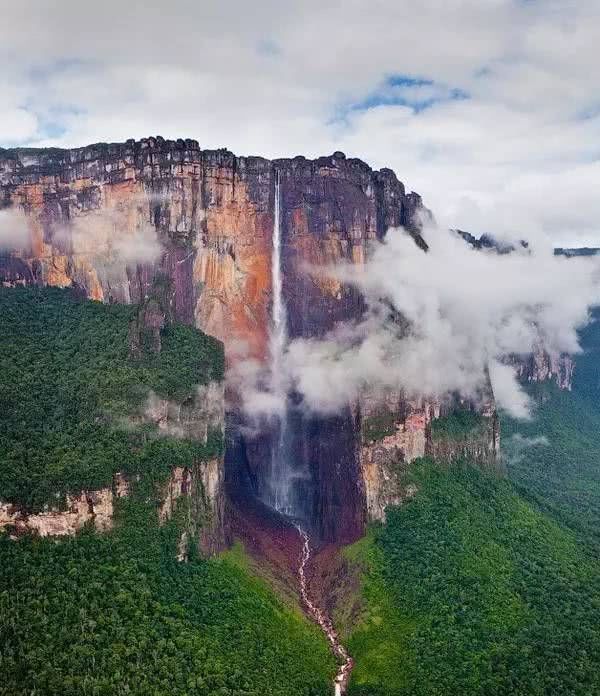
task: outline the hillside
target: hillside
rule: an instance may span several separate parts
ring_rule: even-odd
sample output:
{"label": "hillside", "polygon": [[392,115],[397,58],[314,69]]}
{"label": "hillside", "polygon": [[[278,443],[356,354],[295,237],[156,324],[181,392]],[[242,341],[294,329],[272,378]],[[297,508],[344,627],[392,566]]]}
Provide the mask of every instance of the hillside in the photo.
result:
{"label": "hillside", "polygon": [[[79,299],[65,290],[32,288],[0,290],[3,331],[0,378],[0,499],[41,509],[50,502],[60,506],[70,490],[109,485],[115,471],[128,473],[128,494],[114,499],[114,529],[101,535],[88,526],[75,537],[62,540],[0,534],[0,695],[163,694],[268,694],[328,695],[333,663],[322,635],[296,609],[283,604],[264,583],[250,574],[241,548],[210,559],[199,556],[195,535],[202,535],[202,514],[191,527],[190,522],[208,491],[193,489],[170,504],[175,510],[159,520],[158,508],[164,508],[164,484],[175,467],[194,469],[223,448],[218,433],[203,442],[158,432],[152,423],[135,429],[123,419],[142,404],[150,388],[164,398],[185,399],[199,384],[222,377],[223,361],[220,343],[187,326],[170,326],[162,331],[162,352],[136,360],[128,356],[128,329],[135,307],[104,305]],[[176,561],[184,545],[188,563]]]}
{"label": "hillside", "polygon": [[600,377],[600,314],[596,312],[594,321],[581,334],[583,353],[577,356],[572,391],[560,391],[550,384],[537,385],[529,391],[536,407],[531,421],[515,421],[508,418],[503,419],[504,455],[510,478],[519,486],[522,493],[575,530],[584,538],[599,540],[600,518]]}
{"label": "hillside", "polygon": [[96,489],[109,485],[116,470],[133,474],[151,468],[164,478],[171,466],[191,464],[195,458],[205,459],[221,450],[222,442],[218,432],[204,444],[165,438],[151,439],[152,428],[137,429],[124,427],[124,421],[141,410],[150,391],[166,399],[183,401],[193,395],[195,386],[223,378],[222,348],[217,341],[190,327],[175,324],[163,330],[162,349],[158,355],[148,353],[140,360],[129,359],[128,332],[136,307],[83,301],[72,292],[53,288],[32,288],[0,289],[0,313],[2,320],[0,369],[0,499],[36,509],[81,489]]}
{"label": "hillside", "polygon": [[464,464],[445,468],[426,460],[413,467],[411,477],[420,490],[412,500],[388,512],[388,523],[346,551],[350,564],[362,570],[361,590],[362,608],[358,624],[350,628],[347,645],[357,661],[349,694],[372,696],[470,694],[588,694],[600,692],[600,560],[575,534],[522,498],[511,483]]}
{"label": "hillside", "polygon": [[[577,357],[573,391],[559,390],[552,382],[528,387],[535,409],[529,422],[501,417],[506,478],[484,472],[466,462],[448,466],[427,459],[413,465],[405,477],[419,489],[414,498],[388,511],[387,524],[372,528],[367,537],[345,551],[347,563],[360,578],[359,598],[348,595],[338,609],[340,624],[345,626],[346,640],[356,662],[350,693],[358,695],[431,694],[588,694],[600,692],[600,558],[598,552],[598,523],[600,519],[600,401],[600,330],[597,321],[582,332],[583,353]],[[347,618],[353,602],[359,605],[358,623],[350,624]]]}

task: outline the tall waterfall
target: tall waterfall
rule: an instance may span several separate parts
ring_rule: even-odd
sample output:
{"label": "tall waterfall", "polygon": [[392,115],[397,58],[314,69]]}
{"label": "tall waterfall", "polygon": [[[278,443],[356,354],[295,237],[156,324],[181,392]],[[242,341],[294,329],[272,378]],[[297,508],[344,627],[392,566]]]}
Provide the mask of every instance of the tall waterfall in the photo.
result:
{"label": "tall waterfall", "polygon": [[287,318],[285,302],[283,297],[281,241],[281,199],[279,174],[277,171],[275,180],[274,201],[274,223],[272,241],[272,309],[270,339],[271,367],[271,390],[283,406],[273,425],[273,435],[271,449],[271,458],[267,497],[267,503],[284,514],[294,517],[297,512],[294,497],[294,475],[291,461],[290,440],[288,417],[287,388],[283,373],[283,359],[287,341]]}
{"label": "tall waterfall", "polygon": [[[264,496],[265,502],[273,508],[292,519],[300,537],[302,550],[298,566],[300,597],[307,611],[324,633],[338,662],[338,669],[333,683],[335,696],[344,696],[353,666],[353,660],[341,642],[328,614],[311,599],[307,571],[312,558],[311,540],[307,528],[311,521],[307,506],[308,496],[307,485],[310,480],[307,453],[303,451],[300,457],[290,420],[290,409],[288,401],[288,385],[284,375],[284,356],[288,340],[287,327],[287,315],[283,292],[281,240],[281,198],[279,173],[276,171],[274,193],[274,223],[272,240],[272,311],[270,336],[271,380],[270,389],[282,406],[272,425],[271,458],[268,484]],[[301,433],[303,447],[307,446],[306,440]]]}

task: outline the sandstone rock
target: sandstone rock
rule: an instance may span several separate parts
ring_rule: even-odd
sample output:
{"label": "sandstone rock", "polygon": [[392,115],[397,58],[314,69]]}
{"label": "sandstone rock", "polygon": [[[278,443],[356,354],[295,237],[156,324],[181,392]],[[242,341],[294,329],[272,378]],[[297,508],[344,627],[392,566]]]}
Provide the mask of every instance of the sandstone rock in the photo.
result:
{"label": "sandstone rock", "polygon": [[113,522],[113,490],[108,488],[67,496],[65,510],[50,507],[42,512],[29,514],[26,510],[12,504],[0,502],[0,531],[8,527],[13,535],[18,535],[26,533],[33,533],[43,537],[48,536],[56,536],[73,535],[89,523],[93,524],[98,531],[106,531],[112,528]]}
{"label": "sandstone rock", "polygon": [[[305,268],[345,261],[360,265],[368,258],[373,241],[381,240],[389,227],[404,227],[422,249],[428,248],[420,233],[420,219],[428,215],[418,195],[407,192],[392,170],[373,171],[366,163],[339,153],[309,161],[302,157],[269,161],[259,157],[237,157],[227,150],[203,151],[194,140],[170,141],[158,137],[118,144],[99,144],[72,150],[0,150],[0,199],[27,213],[31,237],[30,249],[13,251],[0,258],[0,281],[7,283],[42,283],[83,288],[89,297],[107,302],[137,302],[145,308],[131,334],[131,353],[138,354],[148,331],[152,350],[160,350],[160,315],[149,308],[156,299],[166,319],[192,323],[224,342],[229,364],[243,356],[263,360],[267,358],[272,283],[271,254],[273,228],[275,176],[280,180],[283,286],[291,338],[323,335],[340,321],[360,318],[365,304],[356,290]],[[310,418],[300,423],[294,452],[308,457],[318,487],[312,504],[324,539],[352,539],[361,534],[366,518],[366,497],[360,463],[358,427],[349,407],[338,419]],[[192,431],[194,418],[168,404],[154,404],[152,419],[165,429]],[[160,254],[153,258],[115,253],[150,229],[160,242]],[[263,447],[245,449],[254,477],[264,476],[266,440]]]}
{"label": "sandstone rock", "polygon": [[[323,279],[312,279],[298,269],[305,262],[317,264],[346,259],[362,264],[370,240],[382,237],[388,226],[405,226],[421,245],[417,218],[422,203],[416,194],[407,194],[391,170],[373,171],[364,163],[338,153],[312,161],[300,157],[272,162],[258,157],[236,157],[226,150],[202,151],[194,140],[169,141],[158,137],[118,144],[100,144],[72,150],[0,150],[0,199],[27,212],[31,235],[30,250],[16,250],[0,259],[0,280],[5,283],[45,283],[62,286],[80,285],[91,298],[106,301],[139,302],[154,295],[157,284],[167,282],[166,299],[170,318],[192,323],[224,341],[227,347],[242,340],[251,356],[264,357],[267,344],[274,171],[281,176],[285,256],[294,332],[307,332],[356,311],[359,304],[356,295]],[[155,230],[163,250],[155,261],[116,258],[110,251],[119,248],[119,240],[150,226]],[[310,307],[317,313],[302,319],[302,308]],[[311,301],[317,296],[324,300],[321,306]]]}

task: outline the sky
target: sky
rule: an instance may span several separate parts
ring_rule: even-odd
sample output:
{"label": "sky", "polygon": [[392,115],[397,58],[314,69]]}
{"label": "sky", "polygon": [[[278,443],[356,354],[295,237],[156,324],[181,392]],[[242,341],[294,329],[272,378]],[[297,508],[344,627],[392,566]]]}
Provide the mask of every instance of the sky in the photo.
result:
{"label": "sky", "polygon": [[198,139],[202,148],[226,147],[240,155],[317,156],[341,150],[376,167],[392,167],[408,189],[419,192],[442,225],[498,235],[529,237],[538,235],[557,245],[600,245],[600,70],[596,69],[600,31],[600,0],[422,0],[415,2],[388,0],[211,2],[204,0],[135,1],[25,0],[16,3],[3,0],[0,27],[0,146],[73,146],[157,135]]}

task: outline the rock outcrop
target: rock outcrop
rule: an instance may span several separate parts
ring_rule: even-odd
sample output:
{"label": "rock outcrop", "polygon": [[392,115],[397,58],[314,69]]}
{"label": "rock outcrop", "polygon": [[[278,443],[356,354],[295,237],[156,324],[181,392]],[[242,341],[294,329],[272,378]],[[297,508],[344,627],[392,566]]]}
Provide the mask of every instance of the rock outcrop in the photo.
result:
{"label": "rock outcrop", "polygon": [[516,366],[518,376],[523,382],[542,383],[553,380],[561,390],[572,390],[572,381],[575,365],[573,357],[568,354],[549,354],[539,343],[532,354],[524,358],[515,358],[513,361]]}
{"label": "rock outcrop", "polygon": [[[443,400],[420,398],[409,398],[400,392],[389,390],[385,396],[364,394],[360,404],[360,465],[365,494],[368,520],[385,520],[385,509],[390,505],[398,505],[416,493],[414,485],[406,483],[407,464],[426,455],[441,462],[450,463],[459,459],[467,459],[481,466],[497,469],[501,435],[490,382],[475,401],[469,402],[447,395]],[[455,422],[455,414],[469,416],[464,427],[446,428],[445,424]]]}
{"label": "rock outcrop", "polygon": [[[0,532],[6,529],[11,537],[16,538],[24,534],[35,534],[43,537],[73,536],[87,525],[92,525],[99,533],[111,530],[115,523],[115,508],[117,499],[129,497],[136,479],[117,472],[111,487],[66,495],[64,505],[47,505],[42,512],[31,512],[21,506],[0,501]],[[226,540],[223,511],[223,467],[222,458],[214,458],[190,468],[174,467],[162,490],[158,511],[159,521],[163,523],[170,519],[182,499],[186,499],[189,503],[181,540],[188,540],[192,534],[197,538],[202,551],[209,554],[215,553],[224,547]],[[184,559],[187,549],[181,544],[180,560]]]}
{"label": "rock outcrop", "polygon": [[42,512],[30,513],[25,509],[10,503],[0,502],[0,531],[8,529],[13,537],[28,533],[33,533],[43,537],[73,535],[86,525],[91,524],[99,531],[107,531],[113,527],[113,490],[109,488],[94,491],[84,491],[80,493],[66,496],[66,505],[59,507],[47,506]]}
{"label": "rock outcrop", "polygon": [[408,463],[426,454],[429,422],[439,413],[439,405],[423,399],[411,400],[401,393],[390,391],[383,398],[368,394],[364,395],[359,406],[360,430],[360,444],[359,455],[361,472],[365,493],[367,515],[370,520],[384,520],[386,506],[398,504],[415,493],[414,487],[405,485],[403,479]]}
{"label": "rock outcrop", "polygon": [[160,522],[170,520],[182,499],[187,501],[186,514],[182,534],[180,539],[178,556],[179,560],[187,560],[188,543],[192,537],[197,539],[201,550],[210,555],[222,550],[226,544],[226,536],[224,518],[224,475],[222,458],[218,457],[197,464],[191,468],[174,467],[164,488],[158,513]]}

